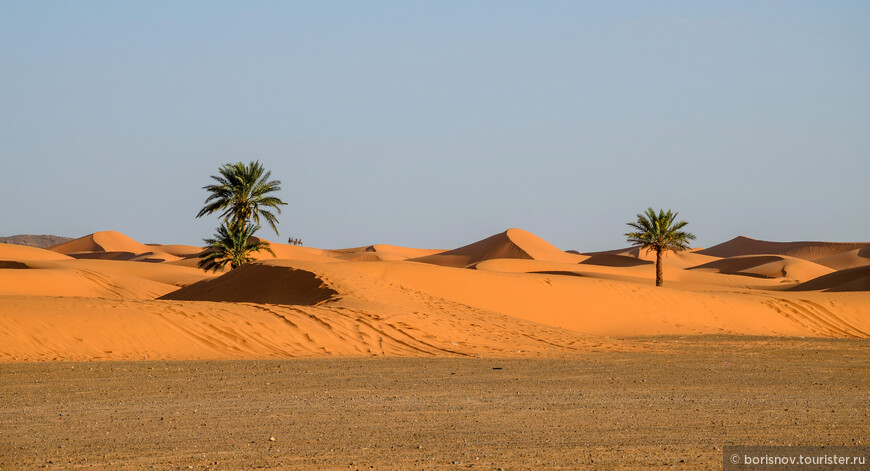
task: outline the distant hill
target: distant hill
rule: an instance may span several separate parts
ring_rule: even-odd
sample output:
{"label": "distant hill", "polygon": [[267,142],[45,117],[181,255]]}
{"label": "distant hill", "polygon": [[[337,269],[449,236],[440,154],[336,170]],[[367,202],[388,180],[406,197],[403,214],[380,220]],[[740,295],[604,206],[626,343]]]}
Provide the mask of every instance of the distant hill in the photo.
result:
{"label": "distant hill", "polygon": [[733,239],[697,252],[699,254],[719,257],[723,258],[750,255],[783,255],[810,260],[819,259],[850,251],[861,249],[870,246],[869,242],[857,243],[818,242],[810,241],[788,242],[776,242],[752,239],[747,237],[740,236]]}
{"label": "distant hill", "polygon": [[15,236],[4,237],[0,237],[0,243],[20,245],[42,248],[46,248],[73,240],[73,238],[51,235],[13,235]]}

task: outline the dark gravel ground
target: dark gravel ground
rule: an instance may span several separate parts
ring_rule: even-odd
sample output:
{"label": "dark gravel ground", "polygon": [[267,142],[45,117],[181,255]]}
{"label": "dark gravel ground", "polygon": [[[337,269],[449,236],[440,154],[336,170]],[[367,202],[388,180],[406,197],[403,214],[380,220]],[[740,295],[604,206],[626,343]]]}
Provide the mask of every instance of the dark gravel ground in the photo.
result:
{"label": "dark gravel ground", "polygon": [[592,353],[565,359],[473,359],[427,358],[319,359],[268,361],[18,363],[0,365],[0,469],[469,469],[721,469],[722,445],[870,445],[870,341],[717,337],[635,339],[648,351],[629,353]]}

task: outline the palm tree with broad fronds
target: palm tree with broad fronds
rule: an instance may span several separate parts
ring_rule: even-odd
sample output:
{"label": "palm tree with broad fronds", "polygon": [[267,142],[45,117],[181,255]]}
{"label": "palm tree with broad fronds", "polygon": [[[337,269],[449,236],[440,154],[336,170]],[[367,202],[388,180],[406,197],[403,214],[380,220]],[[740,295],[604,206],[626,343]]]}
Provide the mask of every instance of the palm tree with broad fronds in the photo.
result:
{"label": "palm tree with broad fronds", "polygon": [[683,251],[688,249],[688,242],[695,239],[694,234],[682,230],[688,223],[684,221],[676,221],[677,212],[660,210],[657,214],[650,206],[645,213],[637,215],[637,221],[626,224],[637,231],[625,234],[629,243],[634,244],[645,250],[656,250],[656,286],[663,286],[663,278],[662,255],[664,251]]}
{"label": "palm tree with broad fronds", "polygon": [[224,270],[227,264],[233,269],[255,260],[253,254],[265,250],[275,256],[268,242],[257,239],[252,242],[251,238],[258,228],[250,224],[244,226],[234,225],[229,225],[225,223],[218,227],[217,232],[212,239],[204,239],[207,248],[200,256],[198,267],[208,271]]}
{"label": "palm tree with broad fronds", "polygon": [[219,170],[219,175],[210,177],[218,183],[202,187],[210,193],[203,208],[197,214],[196,218],[221,211],[220,216],[228,226],[245,228],[252,220],[256,228],[260,228],[260,218],[264,218],[278,235],[277,219],[271,209],[281,214],[280,206],[287,204],[273,194],[281,189],[279,180],[270,180],[271,171],[266,171],[259,161],[252,161],[247,164],[240,162],[223,164]]}

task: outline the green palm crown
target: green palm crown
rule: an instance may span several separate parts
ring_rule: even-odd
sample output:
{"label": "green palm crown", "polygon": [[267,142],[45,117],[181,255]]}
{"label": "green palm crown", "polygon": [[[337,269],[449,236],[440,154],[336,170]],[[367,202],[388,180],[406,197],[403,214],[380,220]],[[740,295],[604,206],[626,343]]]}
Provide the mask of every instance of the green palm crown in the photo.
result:
{"label": "green palm crown", "polygon": [[255,260],[253,254],[264,250],[275,256],[268,242],[257,239],[251,239],[257,227],[251,225],[239,226],[222,224],[212,239],[204,239],[207,248],[200,256],[198,267],[208,271],[224,270],[228,263],[232,269]]}
{"label": "green palm crown", "polygon": [[197,214],[196,218],[221,211],[220,217],[230,226],[244,227],[252,220],[259,229],[261,217],[267,221],[274,231],[278,234],[276,216],[271,210],[281,214],[280,205],[287,205],[273,194],[281,189],[279,180],[270,180],[271,171],[266,171],[258,161],[251,161],[247,165],[241,162],[223,164],[219,170],[219,175],[210,177],[218,183],[202,187],[210,193],[203,208]]}

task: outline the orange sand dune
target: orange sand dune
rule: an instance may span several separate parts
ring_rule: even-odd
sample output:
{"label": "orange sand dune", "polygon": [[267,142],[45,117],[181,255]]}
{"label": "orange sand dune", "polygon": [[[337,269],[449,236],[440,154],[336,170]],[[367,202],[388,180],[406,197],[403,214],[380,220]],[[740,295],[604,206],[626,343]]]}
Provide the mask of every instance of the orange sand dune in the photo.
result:
{"label": "orange sand dune", "polygon": [[587,257],[562,251],[535,235],[521,229],[508,229],[507,231],[459,248],[437,254],[414,258],[410,260],[448,267],[466,267],[485,260],[503,258],[527,259],[557,261],[578,263]]}
{"label": "orange sand dune", "polygon": [[428,249],[412,248],[392,245],[384,244],[375,244],[370,246],[374,252],[381,254],[394,254],[406,258],[413,258],[427,256],[445,252],[445,250],[439,249]]}
{"label": "orange sand dune", "polygon": [[[326,355],[384,355],[559,356],[592,349],[630,349],[636,344],[612,337],[717,334],[870,338],[870,275],[864,266],[831,273],[828,267],[781,254],[720,259],[699,252],[667,255],[664,288],[653,287],[655,269],[647,254],[629,251],[583,255],[565,253],[526,231],[513,229],[447,253],[380,245],[334,251],[272,243],[279,259],[261,253],[261,261],[217,276],[186,266],[198,260],[160,251],[162,246],[144,246],[116,232],[97,233],[60,248],[77,255],[128,251],[140,260],[162,256],[174,261],[156,263],[68,258],[58,253],[0,245],[0,253],[12,254],[0,264],[0,360],[184,358],[259,358]],[[812,277],[816,278],[796,286],[804,291],[782,291]],[[347,261],[368,254],[374,256],[368,261]],[[840,257],[861,258],[860,250]],[[850,293],[826,292],[860,290]]]}
{"label": "orange sand dune", "polygon": [[601,253],[589,256],[589,258],[579,263],[582,264],[615,267],[630,267],[653,264],[655,262],[625,255]]}
{"label": "orange sand dune", "polygon": [[428,256],[445,252],[444,250],[411,248],[384,244],[376,244],[371,246],[343,249],[336,249],[327,251],[330,255],[345,261],[398,261]]}
{"label": "orange sand dune", "polygon": [[841,270],[849,268],[853,268],[870,265],[870,246],[862,248],[851,250],[815,260],[816,263],[829,267],[836,270]]}
{"label": "orange sand dune", "polygon": [[[518,259],[494,259],[475,264],[476,270],[510,273],[532,273],[593,278],[642,284],[652,286],[655,282],[655,264],[628,257],[634,264],[619,265],[625,262],[627,257],[619,258],[613,264],[605,261],[612,254],[599,254],[591,257],[599,258],[600,263],[582,263],[578,264]],[[664,278],[667,287],[696,291],[733,291],[737,289],[766,289],[781,290],[785,281],[794,286],[794,280],[758,278],[723,274],[713,271],[705,271],[677,269],[667,266],[664,271]]]}
{"label": "orange sand dune", "polygon": [[[341,260],[333,256],[328,251],[316,248],[292,245],[288,244],[278,243],[262,239],[264,241],[268,242],[275,256],[265,251],[261,251],[254,256],[259,260],[287,259],[294,260],[302,260],[326,262],[336,262]],[[258,238],[253,238],[259,240]]]}
{"label": "orange sand dune", "polygon": [[153,252],[172,255],[179,258],[192,257],[203,251],[203,247],[184,245],[177,245],[147,244],[147,247],[150,247]]}
{"label": "orange sand dune", "polygon": [[115,231],[100,231],[74,240],[48,248],[58,253],[69,254],[84,252],[125,252],[137,254],[153,251],[153,247],[142,244],[119,232]]}
{"label": "orange sand dune", "polygon": [[783,255],[810,260],[814,260],[845,252],[870,246],[870,243],[840,243],[803,241],[797,242],[776,242],[757,240],[740,236],[731,240],[715,246],[699,251],[700,254],[726,258],[747,255],[761,255],[766,254]]}
{"label": "orange sand dune", "polygon": [[584,277],[537,274],[509,274],[385,262],[382,267],[370,265],[370,271],[381,270],[377,275],[385,281],[441,298],[546,324],[597,335],[629,336],[634,335],[727,333],[757,335],[854,336],[870,338],[870,296],[835,298],[830,295],[813,297],[806,293],[800,298],[783,293],[695,292]]}
{"label": "orange sand dune", "polygon": [[176,261],[183,257],[191,256],[201,252],[201,248],[191,246],[177,245],[142,244],[119,232],[113,231],[101,231],[48,248],[50,250],[80,259],[117,260],[128,260],[148,262],[157,262]]}
{"label": "orange sand dune", "polygon": [[151,299],[175,290],[177,286],[123,274],[92,270],[84,267],[73,268],[64,261],[52,262],[48,260],[38,262],[27,262],[28,269],[0,269],[0,295],[28,295],[94,297],[116,299]]}
{"label": "orange sand dune", "polygon": [[131,263],[120,261],[92,260],[74,260],[72,261],[52,264],[51,268],[66,268],[76,270],[87,270],[102,273],[107,273],[148,280],[177,287],[184,287],[205,279],[211,279],[215,274],[194,268],[182,267],[164,263]]}
{"label": "orange sand dune", "polygon": [[[683,269],[714,261],[719,258],[709,255],[701,254],[699,250],[694,250],[678,251],[680,252],[670,251],[664,251],[662,258],[663,262],[666,266],[679,268]],[[656,255],[654,251],[634,247],[620,254],[626,256],[654,263],[656,259]]]}
{"label": "orange sand dune", "polygon": [[70,257],[53,251],[27,246],[0,243],[0,260],[13,260],[17,261],[28,260],[67,260],[72,258]]}
{"label": "orange sand dune", "polygon": [[163,264],[149,263],[134,263],[122,261],[79,259],[68,258],[61,260],[25,260],[21,262],[13,262],[21,265],[18,270],[0,269],[0,293],[5,294],[28,295],[104,297],[116,299],[150,299],[173,291],[180,287],[195,283],[212,276],[200,270]]}
{"label": "orange sand dune", "polygon": [[479,310],[443,303],[445,309],[434,315],[428,312],[407,310],[386,316],[381,313],[339,306],[321,305],[314,306],[176,301],[116,301],[94,298],[70,298],[2,296],[0,300],[4,308],[0,316],[0,361],[190,359],[251,359],[325,356],[456,356],[460,357],[503,356],[537,357],[569,354],[577,351],[630,349],[620,340],[599,338]]}
{"label": "orange sand dune", "polygon": [[799,258],[779,255],[751,255],[747,256],[738,256],[717,260],[690,268],[694,270],[707,270],[727,274],[741,275],[768,278],[786,278],[801,281],[806,281],[833,272],[831,268]]}
{"label": "orange sand dune", "polygon": [[866,292],[870,291],[870,265],[856,267],[840,270],[817,278],[793,287],[792,290],[797,291],[820,290],[831,292],[860,291]]}
{"label": "orange sand dune", "polygon": [[[182,258],[177,256],[166,253],[160,252],[147,252],[142,254],[138,254],[129,260],[133,261],[142,262],[147,262],[156,263],[182,260]],[[87,257],[78,257],[81,258],[89,258]]]}
{"label": "orange sand dune", "polygon": [[[449,302],[589,334],[626,336],[635,335],[732,333],[761,335],[870,336],[870,318],[858,314],[870,305],[870,297],[863,298],[857,307],[846,303],[833,312],[822,309],[810,315],[782,315],[783,306],[791,306],[791,298],[783,293],[753,295],[723,292],[713,293],[691,292],[623,282],[582,277],[456,269],[434,265],[399,262],[327,264],[297,261],[272,261],[268,265],[251,267],[243,272],[201,282],[163,298],[212,301],[226,299],[226,287],[232,285],[236,291],[234,300],[248,302],[280,302],[296,304],[323,303],[387,313],[424,309],[432,312],[434,306]],[[307,289],[307,296],[288,290],[292,281],[297,289]],[[276,275],[282,270],[288,271],[285,275]]]}

